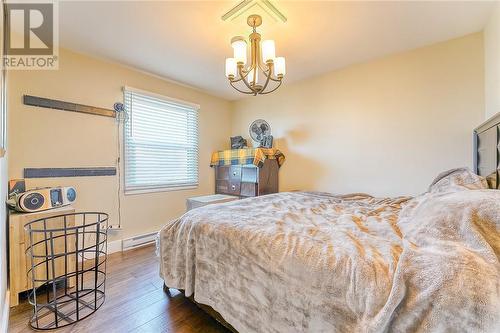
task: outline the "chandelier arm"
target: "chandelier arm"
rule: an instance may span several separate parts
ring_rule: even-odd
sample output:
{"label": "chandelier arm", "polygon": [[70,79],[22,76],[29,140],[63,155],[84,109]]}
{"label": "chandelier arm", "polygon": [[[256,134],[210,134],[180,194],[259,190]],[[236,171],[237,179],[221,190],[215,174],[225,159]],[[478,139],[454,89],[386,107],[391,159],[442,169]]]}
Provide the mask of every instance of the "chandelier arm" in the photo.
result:
{"label": "chandelier arm", "polygon": [[232,79],[234,80],[228,80],[231,82],[235,83],[239,82],[243,80],[244,79],[240,77],[240,78],[236,80]]}
{"label": "chandelier arm", "polygon": [[236,90],[241,93],[248,94],[254,94],[254,92],[249,92],[241,90],[234,85],[233,82],[230,81],[230,85]]}
{"label": "chandelier arm", "polygon": [[235,83],[241,81],[246,78],[251,70],[252,70],[253,66],[251,66],[249,70],[245,70],[243,65],[238,65],[238,73],[240,78],[236,80],[231,81]]}
{"label": "chandelier arm", "polygon": [[[244,83],[247,87],[248,88],[254,93],[255,96],[256,92],[250,85],[246,79],[246,76],[243,76],[243,72],[241,67],[240,66],[239,73],[241,78]],[[252,70],[254,66],[252,66],[251,70]],[[248,72],[250,72],[249,70]],[[248,73],[247,74],[248,76]]]}
{"label": "chandelier arm", "polygon": [[258,66],[261,71],[267,76],[267,74],[265,73],[270,72],[270,68],[265,69],[265,68],[261,66],[260,61],[258,65]]}
{"label": "chandelier arm", "polygon": [[255,94],[256,92],[251,86],[246,79],[242,79],[242,81],[247,87],[249,89]]}
{"label": "chandelier arm", "polygon": [[247,70],[245,70],[243,66],[241,68],[240,66],[240,71],[239,73],[241,77],[246,78],[254,67],[253,65]]}
{"label": "chandelier arm", "polygon": [[273,89],[267,92],[261,92],[262,95],[268,94],[273,92],[279,88],[281,86],[282,82],[281,80],[280,80],[278,85]]}
{"label": "chandelier arm", "polygon": [[236,83],[242,80],[241,78],[240,78],[236,80],[232,79],[234,80],[229,79],[229,82],[232,83]]}
{"label": "chandelier arm", "polygon": [[242,69],[243,67],[242,65],[240,72],[238,73],[239,75],[239,79],[235,80],[230,80],[230,82],[236,83],[241,81],[248,76],[249,71],[246,71]]}
{"label": "chandelier arm", "polygon": [[276,82],[282,82],[282,79],[278,79],[280,78],[276,79],[271,77],[270,80]]}
{"label": "chandelier arm", "polygon": [[264,74],[267,78],[265,83],[261,90],[261,92],[264,92],[268,85],[270,81],[271,75],[272,74],[271,72],[272,64],[269,64],[268,71],[269,73],[266,74],[265,70],[264,73]]}

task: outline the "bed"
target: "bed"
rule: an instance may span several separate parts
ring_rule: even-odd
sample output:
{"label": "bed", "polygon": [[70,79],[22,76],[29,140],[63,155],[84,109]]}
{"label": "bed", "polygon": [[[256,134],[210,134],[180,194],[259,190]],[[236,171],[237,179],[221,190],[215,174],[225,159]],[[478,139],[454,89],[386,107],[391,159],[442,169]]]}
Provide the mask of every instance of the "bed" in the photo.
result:
{"label": "bed", "polygon": [[[462,168],[441,173],[431,184],[428,191],[417,197],[375,198],[365,194],[337,196],[326,193],[302,192],[280,193],[198,208],[165,225],[159,233],[160,272],[166,286],[183,290],[185,295],[204,307],[234,331],[241,332],[500,332],[500,191],[490,189],[487,180],[468,169]],[[476,132],[478,152],[483,148],[480,132]],[[475,161],[482,169],[484,157]]]}

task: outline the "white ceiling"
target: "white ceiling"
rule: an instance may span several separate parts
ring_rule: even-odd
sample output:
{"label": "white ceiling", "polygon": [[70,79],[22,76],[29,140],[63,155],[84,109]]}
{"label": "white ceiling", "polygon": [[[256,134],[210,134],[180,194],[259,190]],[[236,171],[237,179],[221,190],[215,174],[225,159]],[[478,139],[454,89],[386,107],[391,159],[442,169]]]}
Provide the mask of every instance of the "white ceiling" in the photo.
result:
{"label": "white ceiling", "polygon": [[[224,75],[224,59],[233,55],[229,40],[235,35],[247,35],[251,30],[244,29],[242,23],[223,22],[220,17],[239,1],[136,1],[70,1],[60,3],[60,46],[82,53],[104,58],[205,90],[209,93],[229,99],[236,99],[243,97],[229,86]],[[275,39],[277,55],[287,57],[287,74],[284,84],[320,74],[325,72],[386,55],[454,38],[482,30],[489,17],[493,4],[489,2],[372,2],[292,1],[275,1],[276,6],[289,18],[285,24],[266,20],[260,30],[264,39]]]}

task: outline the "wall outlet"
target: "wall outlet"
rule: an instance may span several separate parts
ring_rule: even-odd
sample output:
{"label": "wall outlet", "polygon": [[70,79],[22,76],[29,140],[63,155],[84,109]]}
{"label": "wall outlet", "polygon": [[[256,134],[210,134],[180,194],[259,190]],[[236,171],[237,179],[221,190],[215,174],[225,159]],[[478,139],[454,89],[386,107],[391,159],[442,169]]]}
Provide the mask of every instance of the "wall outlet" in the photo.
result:
{"label": "wall outlet", "polygon": [[122,230],[121,226],[117,224],[113,225],[108,225],[108,230],[112,230],[111,231],[115,230],[119,231],[117,230]]}

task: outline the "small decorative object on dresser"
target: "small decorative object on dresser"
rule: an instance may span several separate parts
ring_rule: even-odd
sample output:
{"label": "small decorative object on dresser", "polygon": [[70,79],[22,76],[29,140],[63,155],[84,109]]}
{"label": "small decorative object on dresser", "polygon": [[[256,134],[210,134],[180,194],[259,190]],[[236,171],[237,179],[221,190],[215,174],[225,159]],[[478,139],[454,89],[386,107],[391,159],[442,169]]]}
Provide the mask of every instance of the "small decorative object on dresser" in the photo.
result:
{"label": "small decorative object on dresser", "polygon": [[285,157],[278,149],[254,148],[246,148],[248,149],[229,150],[214,152],[212,155],[211,166],[215,168],[215,179],[216,185],[215,192],[218,194],[227,194],[242,197],[251,197],[274,193],[278,193],[278,175],[279,167],[284,163]]}
{"label": "small decorative object on dresser", "polygon": [[9,180],[8,192],[8,196],[9,198],[14,195],[22,193],[26,191],[26,184],[24,179],[11,179],[13,180]]}
{"label": "small decorative object on dresser", "polygon": [[247,141],[241,136],[230,137],[231,141],[231,149],[239,149],[246,148],[247,146]]}
{"label": "small decorative object on dresser", "polygon": [[271,135],[265,135],[263,139],[261,140],[261,144],[260,146],[264,148],[272,148],[273,144],[273,136]]}

